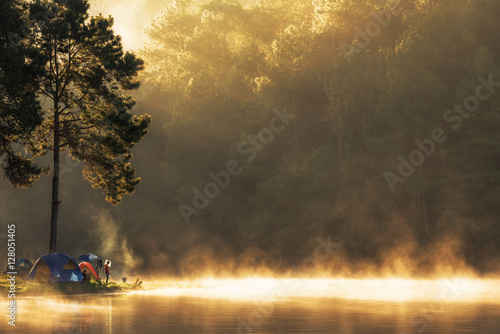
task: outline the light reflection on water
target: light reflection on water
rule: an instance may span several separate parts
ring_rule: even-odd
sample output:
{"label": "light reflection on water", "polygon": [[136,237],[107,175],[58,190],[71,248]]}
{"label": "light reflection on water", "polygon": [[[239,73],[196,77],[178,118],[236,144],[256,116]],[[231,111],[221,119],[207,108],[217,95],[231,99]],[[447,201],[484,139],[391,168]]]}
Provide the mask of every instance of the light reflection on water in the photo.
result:
{"label": "light reflection on water", "polygon": [[154,291],[140,293],[147,294],[174,296],[187,296],[249,300],[272,300],[284,297],[327,297],[354,300],[401,301],[438,301],[442,302],[500,300],[499,281],[461,278],[430,280],[402,279],[398,278],[372,279],[280,279],[254,277],[242,279],[203,279],[191,281],[169,282],[160,282],[155,285]]}
{"label": "light reflection on water", "polygon": [[137,293],[100,296],[75,296],[56,299],[38,298],[17,298],[18,308],[16,327],[7,326],[7,320],[0,323],[0,333],[237,333],[364,333],[368,334],[411,333],[469,333],[500,334],[500,281],[457,280],[437,281],[387,280],[306,280],[289,281],[264,279],[242,280],[204,280],[193,282],[166,282],[161,289]]}

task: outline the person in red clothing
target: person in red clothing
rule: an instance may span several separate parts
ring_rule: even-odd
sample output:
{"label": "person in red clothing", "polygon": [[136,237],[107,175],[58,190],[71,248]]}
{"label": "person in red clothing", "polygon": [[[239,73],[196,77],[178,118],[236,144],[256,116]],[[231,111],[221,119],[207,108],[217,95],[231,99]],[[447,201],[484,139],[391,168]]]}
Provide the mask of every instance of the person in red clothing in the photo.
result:
{"label": "person in red clothing", "polygon": [[109,269],[111,265],[111,262],[108,260],[107,259],[104,267],[104,268],[106,276],[106,283],[108,283],[108,281],[110,274]]}

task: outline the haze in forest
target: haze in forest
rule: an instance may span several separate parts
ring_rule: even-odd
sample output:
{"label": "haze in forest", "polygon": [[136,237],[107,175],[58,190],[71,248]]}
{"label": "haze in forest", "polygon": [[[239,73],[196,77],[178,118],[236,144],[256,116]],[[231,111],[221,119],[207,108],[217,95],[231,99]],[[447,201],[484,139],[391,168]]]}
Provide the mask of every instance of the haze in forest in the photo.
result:
{"label": "haze in forest", "polygon": [[[124,46],[145,60],[146,68],[139,76],[143,86],[133,94],[138,102],[132,112],[153,116],[148,133],[134,149],[132,162],[143,182],[119,206],[112,206],[81,177],[82,165],[63,153],[58,251],[77,257],[90,251],[114,262],[113,269],[125,275],[132,273],[179,276],[252,274],[269,275],[394,276],[499,275],[500,271],[500,96],[500,2],[492,0],[396,1],[270,0],[241,3],[234,0],[208,2],[141,0],[128,1],[92,0],[91,13],[115,16],[115,31],[123,37]],[[18,255],[34,260],[48,251],[51,178],[47,175],[28,189],[16,189],[4,178],[0,180],[0,210],[4,224],[17,223]]]}

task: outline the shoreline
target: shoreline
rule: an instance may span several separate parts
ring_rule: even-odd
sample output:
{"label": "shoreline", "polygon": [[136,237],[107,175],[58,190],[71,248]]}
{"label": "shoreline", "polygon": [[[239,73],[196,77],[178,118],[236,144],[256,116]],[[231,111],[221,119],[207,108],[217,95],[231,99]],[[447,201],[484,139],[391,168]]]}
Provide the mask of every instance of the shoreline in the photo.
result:
{"label": "shoreline", "polygon": [[[144,288],[141,281],[134,283],[118,283],[112,281],[108,283],[96,282],[92,280],[85,283],[78,282],[72,283],[27,282],[26,279],[16,276],[15,279],[15,298],[32,297],[65,295],[71,296],[80,295],[105,295],[144,290]],[[1,272],[0,277],[0,294],[8,297],[10,287],[10,283],[7,279],[11,276]]]}

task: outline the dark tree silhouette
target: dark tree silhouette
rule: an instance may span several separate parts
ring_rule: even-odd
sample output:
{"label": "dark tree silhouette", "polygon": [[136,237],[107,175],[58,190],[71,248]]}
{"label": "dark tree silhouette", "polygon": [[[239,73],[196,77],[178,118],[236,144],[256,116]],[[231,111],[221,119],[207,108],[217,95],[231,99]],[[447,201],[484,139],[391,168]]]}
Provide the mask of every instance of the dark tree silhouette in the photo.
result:
{"label": "dark tree silhouette", "polygon": [[33,139],[33,152],[39,156],[52,150],[53,160],[52,210],[51,216],[50,252],[56,252],[58,212],[59,203],[60,152],[67,149],[73,158],[84,162],[83,174],[85,178],[91,182],[93,187],[102,189],[106,195],[106,199],[113,204],[118,204],[124,195],[132,193],[140,181],[129,161],[132,157],[130,150],[146,133],[150,119],[149,115],[135,116],[129,112],[136,102],[123,91],[137,89],[140,83],[134,78],[143,67],[143,61],[130,53],[124,53],[120,37],[115,35],[112,29],[113,19],[100,16],[88,18],[89,3],[85,0],[61,0],[59,1],[37,1],[30,6],[30,16],[34,25],[33,45],[41,52],[46,73],[38,87],[41,95],[51,106],[43,111],[44,120]]}
{"label": "dark tree silhouette", "polygon": [[33,161],[34,157],[20,154],[16,146],[21,145],[26,145],[27,139],[37,125],[41,124],[42,118],[40,112],[40,107],[36,99],[36,82],[42,73],[39,68],[37,58],[38,54],[27,42],[27,37],[30,32],[26,18],[26,7],[16,0],[3,0],[0,4],[0,158],[2,158],[5,175],[15,187],[27,187],[40,177],[42,170],[35,165]]}

